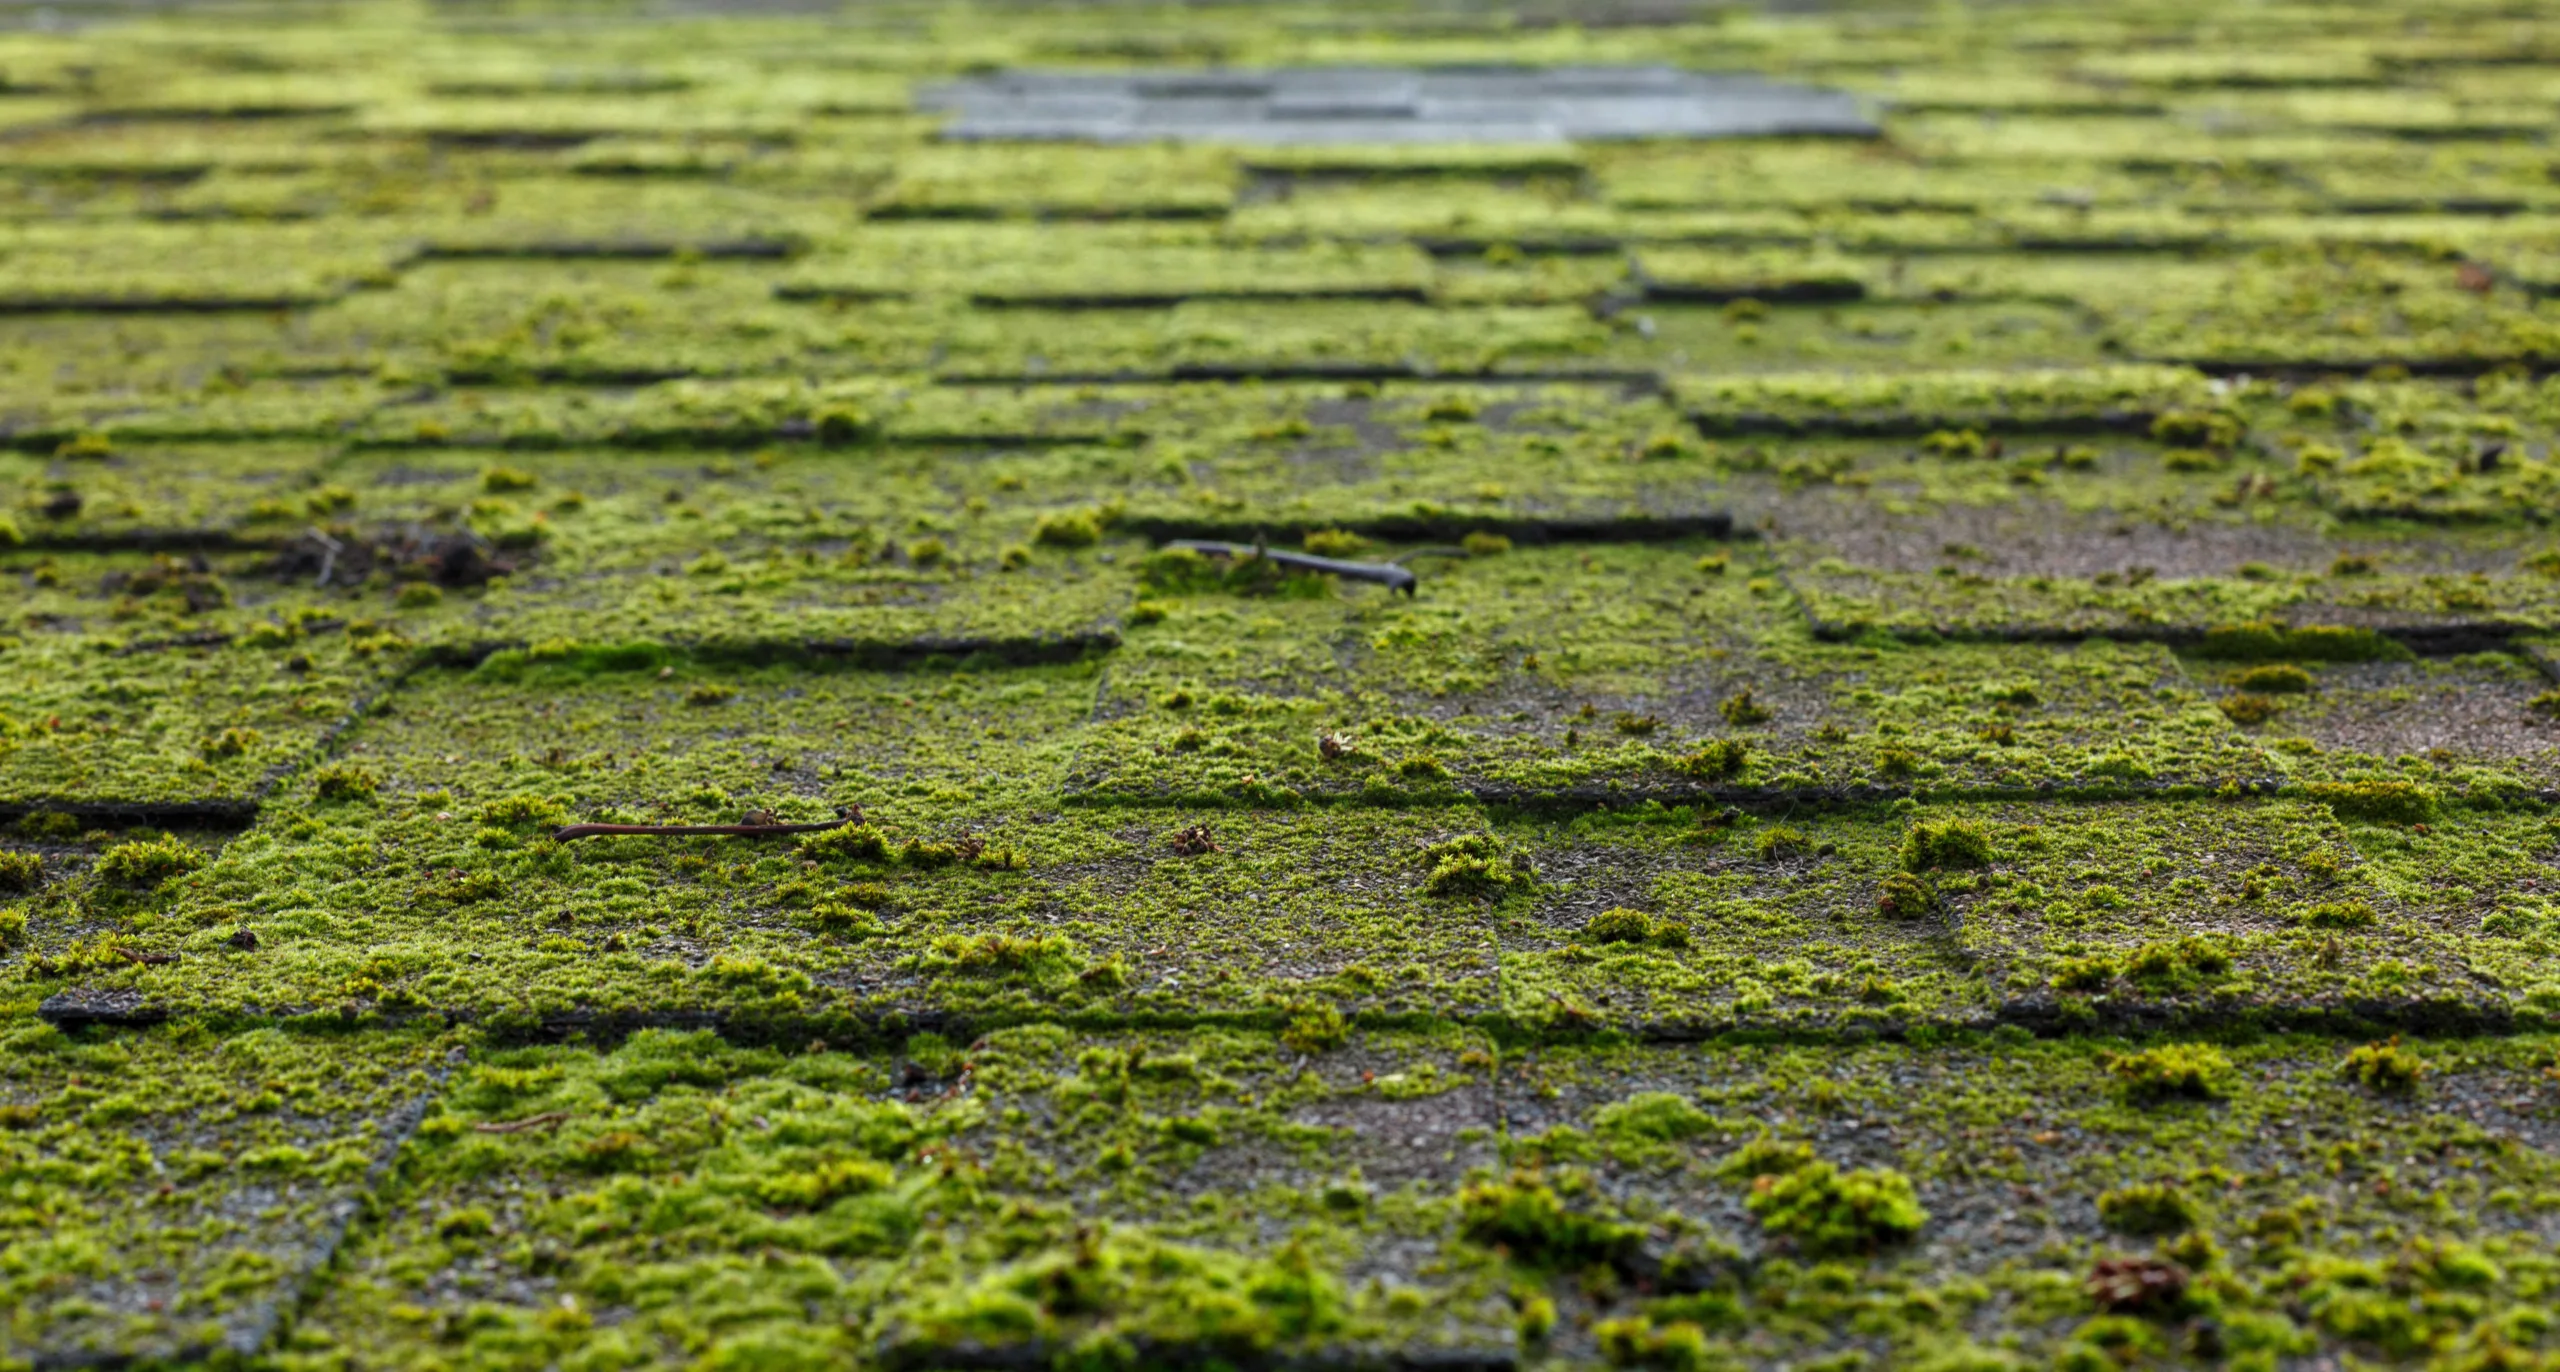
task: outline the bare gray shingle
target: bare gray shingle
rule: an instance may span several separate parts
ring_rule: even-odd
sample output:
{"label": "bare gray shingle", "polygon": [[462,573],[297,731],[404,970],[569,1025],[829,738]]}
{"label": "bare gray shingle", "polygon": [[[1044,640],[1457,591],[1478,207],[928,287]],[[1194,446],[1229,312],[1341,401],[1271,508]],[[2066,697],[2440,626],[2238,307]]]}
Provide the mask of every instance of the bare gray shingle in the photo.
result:
{"label": "bare gray shingle", "polygon": [[1269,146],[1424,142],[1534,144],[1663,137],[1708,138],[1785,134],[1873,136],[1878,130],[1847,93],[1773,82],[1747,74],[1703,73],[1664,67],[1457,66],[1425,68],[1318,68],[1140,73],[1010,71],[929,88],[918,97],[922,109],[955,115],[944,137],[972,141],[1206,142]]}

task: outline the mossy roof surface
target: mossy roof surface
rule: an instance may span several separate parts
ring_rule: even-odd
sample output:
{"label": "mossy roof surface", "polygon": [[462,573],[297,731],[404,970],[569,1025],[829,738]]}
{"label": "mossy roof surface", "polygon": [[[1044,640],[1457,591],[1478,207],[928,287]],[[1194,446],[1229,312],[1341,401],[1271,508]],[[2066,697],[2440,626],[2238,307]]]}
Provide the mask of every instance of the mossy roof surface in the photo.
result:
{"label": "mossy roof surface", "polygon": [[[0,33],[0,1368],[221,1366],[272,1372],[481,1369],[1732,1368],[2553,1368],[2560,1350],[2560,298],[2560,20],[2505,1],[1773,6],[1658,3],[941,6],[889,2],[820,10],[379,4],[74,14]],[[1735,72],[1854,97],[1875,136],[1259,146],[946,140],[931,91],[1013,70],[1166,79],[1305,68]]]}

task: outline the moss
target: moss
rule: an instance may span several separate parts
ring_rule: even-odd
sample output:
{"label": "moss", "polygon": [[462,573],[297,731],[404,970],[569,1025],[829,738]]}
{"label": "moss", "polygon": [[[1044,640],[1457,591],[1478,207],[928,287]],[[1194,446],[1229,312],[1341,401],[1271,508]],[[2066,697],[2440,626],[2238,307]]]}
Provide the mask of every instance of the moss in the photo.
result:
{"label": "moss", "polygon": [[1460,1232],[1471,1242],[1501,1248],[1520,1261],[1538,1266],[1570,1269],[1621,1259],[1639,1243],[1643,1230],[1594,1211],[1573,1206],[1544,1179],[1533,1173],[1515,1173],[1509,1179],[1471,1184],[1457,1195]]}
{"label": "moss", "polygon": [[381,785],[377,776],[364,767],[348,764],[331,764],[315,771],[313,775],[313,792],[320,800],[338,802],[357,802],[374,800]]}
{"label": "moss", "polygon": [[1928,1221],[1908,1177],[1891,1169],[1859,1169],[1843,1173],[1830,1162],[1816,1161],[1782,1174],[1755,1179],[1745,1206],[1771,1234],[1788,1240],[1809,1256],[1867,1253],[1914,1236]]}
{"label": "moss", "polygon": [[1672,765],[1682,774],[1699,780],[1716,781],[1729,780],[1742,774],[1750,765],[1750,749],[1746,741],[1734,739],[1719,739],[1678,757]]}
{"label": "moss", "polygon": [[795,843],[795,849],[803,856],[823,861],[840,860],[874,863],[885,863],[891,860],[891,852],[886,839],[876,830],[864,824],[850,824],[801,836]]}
{"label": "moss", "polygon": [[2097,1210],[2104,1225],[2119,1232],[2138,1235],[2166,1235],[2183,1232],[2198,1222],[2201,1216],[2195,1202],[2179,1187],[2168,1182],[2133,1184],[2108,1190],[2097,1197]]}
{"label": "moss", "polygon": [[1960,819],[1917,822],[1906,832],[1896,856],[1906,872],[1977,869],[1991,864],[1991,836],[1979,824]]}
{"label": "moss", "polygon": [[2206,632],[2193,650],[2202,658],[2227,661],[2354,662],[2408,660],[2412,655],[2408,648],[2372,630],[2357,627],[2320,625],[2297,627],[2262,622],[2235,626],[2214,627]]}
{"label": "moss", "polygon": [[2340,1074],[2352,1082],[2380,1094],[2405,1095],[2414,1094],[2430,1071],[2430,1065],[2418,1055],[2402,1047],[2398,1038],[2365,1044],[2350,1050],[2340,1065]]}
{"label": "moss", "polygon": [[2399,824],[2420,824],[2436,816],[2438,799],[2432,789],[2407,781],[2357,781],[2353,782],[2316,782],[2305,786],[2305,793],[2343,818]]}
{"label": "moss", "polygon": [[158,839],[130,841],[109,848],[99,856],[94,871],[100,880],[130,887],[148,888],[157,886],[168,879],[196,871],[204,866],[206,858],[202,851],[174,837],[163,837]]}
{"label": "moss", "polygon": [[1584,935],[1597,943],[1640,943],[1650,939],[1655,931],[1653,918],[1641,911],[1620,907],[1605,911],[1593,917],[1584,927]]}
{"label": "moss", "polygon": [[1033,534],[1034,542],[1047,546],[1066,548],[1090,547],[1099,542],[1107,525],[1107,518],[1103,513],[1093,510],[1075,510],[1041,515],[1035,524]]}
{"label": "moss", "polygon": [[1751,689],[1746,688],[1722,700],[1718,706],[1719,714],[1727,723],[1736,727],[1749,727],[1766,723],[1775,717],[1773,711],[1759,700]]}
{"label": "moss", "polygon": [[0,851],[0,889],[23,893],[37,890],[45,883],[46,877],[42,861],[37,854],[12,851]]}
{"label": "moss", "polygon": [[1715,1119],[1684,1097],[1664,1092],[1641,1092],[1601,1109],[1594,1117],[1595,1130],[1601,1137],[1639,1145],[1677,1142],[1713,1132],[1717,1126]]}
{"label": "moss", "polygon": [[2373,927],[2379,919],[2372,907],[2362,902],[2347,901],[2343,902],[2326,902],[2305,908],[2296,915],[2297,921],[2307,927],[2317,929],[2361,929]]}
{"label": "moss", "polygon": [[2106,1061],[2107,1070],[2116,1076],[2129,1098],[2146,1103],[2178,1098],[2206,1100],[2224,1097],[2234,1084],[2234,1068],[2228,1057],[2210,1045],[2190,1044],[2163,1044],[2133,1053],[2113,1056]]}
{"label": "moss", "polygon": [[2284,712],[2284,703],[2268,696],[2249,694],[2234,694],[2217,703],[2222,712],[2235,723],[2245,727],[2262,724]]}
{"label": "moss", "polygon": [[1760,832],[1753,840],[1753,851],[1761,862],[1777,862],[1803,856],[1813,851],[1814,843],[1810,836],[1797,829],[1785,826],[1774,826]]}
{"label": "moss", "polygon": [[1422,888],[1430,895],[1446,897],[1485,897],[1502,895],[1530,876],[1524,855],[1507,852],[1499,841],[1485,835],[1464,835],[1424,847],[1420,857],[1428,870]]}
{"label": "moss", "polygon": [[1936,891],[1924,877],[1908,872],[1891,872],[1880,883],[1877,899],[1877,911],[1894,920],[1911,920],[1925,917],[1937,908]]}

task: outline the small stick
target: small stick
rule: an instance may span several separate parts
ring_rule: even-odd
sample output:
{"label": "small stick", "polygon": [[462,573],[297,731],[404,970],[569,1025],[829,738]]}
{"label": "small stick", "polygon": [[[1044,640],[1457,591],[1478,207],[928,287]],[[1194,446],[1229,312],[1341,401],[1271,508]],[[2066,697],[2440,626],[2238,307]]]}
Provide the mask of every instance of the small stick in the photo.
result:
{"label": "small stick", "polygon": [[1176,540],[1165,545],[1169,548],[1236,559],[1258,556],[1284,568],[1323,573],[1347,579],[1380,584],[1410,596],[1416,594],[1418,575],[1397,564],[1354,561],[1232,543],[1196,540]]}

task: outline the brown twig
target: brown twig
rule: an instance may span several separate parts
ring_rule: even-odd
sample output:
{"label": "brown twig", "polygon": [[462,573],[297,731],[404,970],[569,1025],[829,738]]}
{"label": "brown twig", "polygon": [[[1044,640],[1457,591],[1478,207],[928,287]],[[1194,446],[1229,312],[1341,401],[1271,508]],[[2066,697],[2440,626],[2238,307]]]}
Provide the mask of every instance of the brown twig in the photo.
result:
{"label": "brown twig", "polygon": [[536,1128],[555,1128],[570,1118],[569,1112],[559,1111],[541,1114],[510,1122],[478,1122],[473,1127],[476,1132],[487,1134],[513,1134]]}
{"label": "brown twig", "polygon": [[115,949],[117,954],[135,965],[150,966],[172,965],[179,961],[178,954],[159,952],[138,953],[123,949]]}
{"label": "brown twig", "polygon": [[567,825],[554,830],[550,836],[555,841],[568,841],[591,836],[622,835],[700,835],[765,836],[820,832],[864,823],[860,807],[854,807],[830,821],[817,823],[781,823],[765,812],[752,812],[745,822],[723,825],[665,825],[592,823]]}

